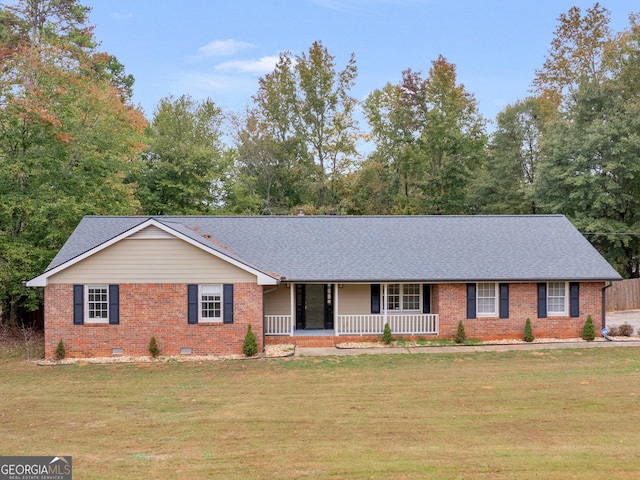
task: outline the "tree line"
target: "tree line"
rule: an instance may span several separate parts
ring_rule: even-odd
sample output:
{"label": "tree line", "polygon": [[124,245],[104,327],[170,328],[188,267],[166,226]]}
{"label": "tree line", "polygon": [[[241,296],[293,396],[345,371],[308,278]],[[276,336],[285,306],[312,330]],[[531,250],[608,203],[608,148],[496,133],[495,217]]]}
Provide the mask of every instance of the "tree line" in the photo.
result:
{"label": "tree line", "polygon": [[131,103],[134,81],[116,57],[100,50],[89,22],[90,9],[75,0],[17,0],[0,8],[0,296],[4,321],[17,321],[20,310],[37,308],[40,294],[23,287],[21,282],[42,272],[83,215],[212,215],[285,215],[294,213],[347,215],[440,214],[565,214],[625,277],[640,276],[640,14],[630,13],[628,27],[619,33],[611,31],[609,11],[597,3],[583,12],[576,6],[560,16],[546,60],[534,76],[529,96],[503,108],[490,135],[475,98],[457,79],[455,65],[441,55],[433,60],[426,73],[408,68],[360,103],[350,94],[358,75],[355,54],[341,68],[320,40],[301,53],[282,52],[273,71],[259,79],[256,92],[242,114],[225,112],[211,99],[168,96],[160,100],[149,120]]}

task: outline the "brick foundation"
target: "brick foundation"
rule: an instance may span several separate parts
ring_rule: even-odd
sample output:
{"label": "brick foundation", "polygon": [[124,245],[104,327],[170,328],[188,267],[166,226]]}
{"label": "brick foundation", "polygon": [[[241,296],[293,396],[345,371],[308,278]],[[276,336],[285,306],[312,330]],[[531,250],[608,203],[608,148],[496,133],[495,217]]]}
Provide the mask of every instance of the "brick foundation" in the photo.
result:
{"label": "brick foundation", "polygon": [[112,348],[122,348],[124,355],[136,356],[149,354],[148,348],[151,337],[155,336],[162,355],[180,355],[180,348],[190,348],[193,355],[222,355],[241,354],[244,339],[249,323],[256,336],[259,351],[263,350],[262,287],[255,284],[242,283],[234,285],[234,324],[211,323],[191,325],[187,323],[187,284],[120,284],[120,325],[96,324],[73,325],[73,284],[53,284],[45,287],[45,357],[50,358],[55,357],[55,350],[60,338],[64,342],[66,353],[68,357],[87,357],[112,356]]}

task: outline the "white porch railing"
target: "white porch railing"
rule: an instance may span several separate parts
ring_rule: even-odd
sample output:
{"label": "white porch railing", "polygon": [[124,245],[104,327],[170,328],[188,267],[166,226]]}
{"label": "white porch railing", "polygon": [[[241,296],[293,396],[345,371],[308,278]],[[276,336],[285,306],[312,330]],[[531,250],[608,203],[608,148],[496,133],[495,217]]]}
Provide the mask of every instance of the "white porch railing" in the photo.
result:
{"label": "white porch railing", "polygon": [[[388,314],[386,318],[393,334],[406,335],[434,334],[438,334],[439,322],[438,314]],[[385,317],[381,314],[375,315],[338,315],[336,329],[336,335],[367,335],[382,334],[384,329]]]}
{"label": "white porch railing", "polygon": [[265,335],[293,335],[292,315],[265,315],[265,320],[266,328]]}
{"label": "white porch railing", "polygon": [[[387,314],[387,321],[393,334],[404,335],[438,334],[439,324],[438,314]],[[384,329],[385,317],[381,314],[374,315],[366,314],[364,315],[338,315],[335,330],[336,335],[381,335]],[[294,329],[291,315],[265,315],[266,335],[293,335]]]}

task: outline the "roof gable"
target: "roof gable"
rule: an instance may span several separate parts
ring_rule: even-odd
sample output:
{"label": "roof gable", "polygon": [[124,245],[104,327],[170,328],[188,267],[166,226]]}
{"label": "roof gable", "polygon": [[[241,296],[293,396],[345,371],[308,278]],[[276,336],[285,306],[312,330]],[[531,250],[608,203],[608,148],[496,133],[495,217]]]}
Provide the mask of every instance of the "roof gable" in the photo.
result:
{"label": "roof gable", "polygon": [[[223,253],[217,248],[204,242],[198,241],[192,237],[153,218],[139,219],[140,222],[96,245],[90,246],[87,250],[86,246],[91,245],[91,239],[84,243],[80,241],[73,243],[74,234],[52,262],[49,268],[43,274],[28,281],[26,285],[31,287],[46,286],[48,278],[119,242],[124,239],[167,238],[177,238],[190,244],[247,272],[256,276],[259,285],[274,285],[278,283],[276,278],[261,271],[239,260]],[[75,250],[77,254],[65,260],[65,255],[70,256]],[[66,246],[69,245],[68,252],[64,252]],[[76,231],[83,229],[79,226]],[[132,217],[122,217],[126,219]]]}

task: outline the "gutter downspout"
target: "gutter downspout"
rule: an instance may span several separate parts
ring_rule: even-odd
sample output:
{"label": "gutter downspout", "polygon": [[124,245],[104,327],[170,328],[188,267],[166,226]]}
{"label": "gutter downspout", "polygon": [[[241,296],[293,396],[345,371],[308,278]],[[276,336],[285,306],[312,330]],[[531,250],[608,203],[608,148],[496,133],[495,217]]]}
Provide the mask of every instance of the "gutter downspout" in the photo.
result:
{"label": "gutter downspout", "polygon": [[607,285],[602,288],[602,329],[606,328],[606,289],[607,289],[613,285],[613,281],[609,281]]}

